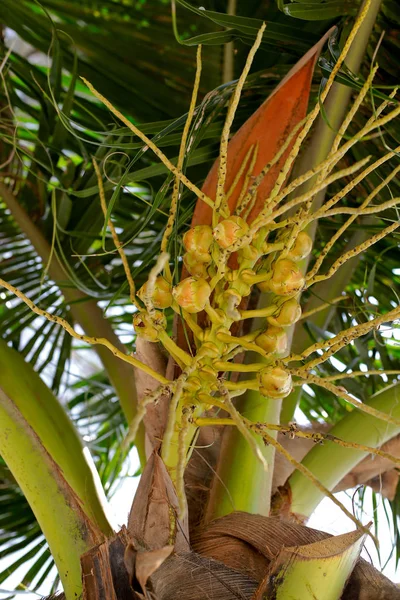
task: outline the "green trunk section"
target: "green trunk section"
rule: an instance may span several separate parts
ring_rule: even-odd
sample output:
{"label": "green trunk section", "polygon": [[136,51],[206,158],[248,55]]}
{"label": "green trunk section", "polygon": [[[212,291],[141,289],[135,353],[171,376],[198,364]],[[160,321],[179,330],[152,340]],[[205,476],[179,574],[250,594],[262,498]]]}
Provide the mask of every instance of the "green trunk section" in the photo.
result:
{"label": "green trunk section", "polygon": [[[51,549],[66,595],[67,600],[76,600],[81,594],[82,590],[80,556],[95,545],[103,541],[104,537],[101,532],[90,520],[82,509],[80,500],[68,484],[61,469],[53,460],[30,425],[4,390],[0,388],[0,452],[23,491],[37,519]],[[19,374],[16,368],[14,374]]]}
{"label": "green trunk section", "polygon": [[[365,457],[367,453],[356,449],[346,448],[328,441],[321,445],[315,446],[306,456],[302,462],[325,487],[332,491],[343,477]],[[377,448],[400,432],[400,428],[377,419],[358,410],[354,410],[330,430],[331,434],[343,440]],[[317,489],[312,482],[296,470],[288,480],[291,500],[291,512],[309,517],[324,497],[324,493]],[[400,418],[400,384],[396,384],[375,395],[368,404],[373,407],[396,418]]]}
{"label": "green trunk section", "polygon": [[343,590],[360,554],[365,538],[358,530],[344,535],[330,538],[308,545],[290,548],[286,548],[279,554],[272,578],[275,584],[266,597],[276,600],[340,600]]}
{"label": "green trunk section", "polygon": [[[209,521],[235,511],[241,511],[268,516],[270,510],[271,484],[272,479],[266,471],[260,461],[256,458],[252,449],[236,427],[229,427],[228,431],[225,431],[220,455],[224,458],[218,462],[218,478],[215,479],[211,492],[207,510],[206,520]],[[255,391],[248,390],[243,401],[237,403],[237,408],[242,415],[253,422],[278,422],[281,405],[281,400],[268,400]],[[275,449],[271,446],[266,446],[258,435],[252,434],[256,441],[272,472],[275,453]]]}
{"label": "green trunk section", "polygon": [[[106,515],[107,503],[100,481],[88,449],[84,448],[77,432],[63,408],[35,371],[16,351],[9,347],[0,339],[0,390],[12,403],[21,416],[29,425],[41,444],[61,470],[66,481],[80,500],[82,508],[94,524],[106,535],[112,534],[112,529]],[[12,449],[21,462],[30,461],[30,456],[23,454],[22,448],[17,445]],[[14,476],[18,479],[12,464],[8,464]],[[3,458],[7,461],[6,454]]]}
{"label": "green trunk section", "polygon": [[[206,521],[221,517],[235,511],[241,511],[268,516],[270,511],[271,493],[273,466],[275,457],[275,449],[272,445],[266,446],[259,435],[252,434],[269,467],[267,472],[249,444],[236,427],[228,427],[224,432],[217,472],[219,476],[214,478],[206,513]],[[253,390],[247,390],[235,403],[237,410],[246,418],[253,422],[278,423],[281,409],[282,401],[277,399],[270,400]],[[263,356],[250,352],[246,357],[246,362],[252,364],[264,362]],[[265,306],[269,304],[271,294],[260,294],[259,306]],[[263,327],[265,323],[264,319],[257,318],[252,321],[252,330]],[[276,438],[275,432],[270,433]],[[247,374],[245,378],[250,379]]]}

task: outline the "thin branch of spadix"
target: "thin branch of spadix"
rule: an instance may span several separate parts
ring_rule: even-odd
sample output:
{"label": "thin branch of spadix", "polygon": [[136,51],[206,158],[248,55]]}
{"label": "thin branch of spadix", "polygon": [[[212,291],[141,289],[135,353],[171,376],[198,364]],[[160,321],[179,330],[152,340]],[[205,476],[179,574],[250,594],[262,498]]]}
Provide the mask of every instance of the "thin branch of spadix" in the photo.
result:
{"label": "thin branch of spadix", "polygon": [[307,363],[301,368],[305,370],[311,369],[326,361],[332,355],[343,347],[347,345],[353,340],[365,335],[374,329],[376,329],[381,325],[388,322],[392,322],[400,317],[400,305],[392,310],[384,314],[360,324],[351,327],[342,331],[335,336],[327,340],[321,342],[317,342],[306,349],[300,354],[294,355],[290,355],[281,361],[286,364],[295,361],[302,361],[309,357],[313,353],[321,351],[326,351],[314,360]]}
{"label": "thin branch of spadix", "polygon": [[[378,67],[376,66],[371,71],[366,81],[362,87],[338,131],[334,139],[328,154],[327,158],[331,155],[335,153],[350,124],[362,103],[371,86]],[[291,234],[285,245],[285,249],[281,256],[286,256],[292,248],[299,233],[306,225],[308,221],[308,216],[312,208],[313,202],[315,196],[311,196],[301,207],[299,213],[296,218],[296,222],[292,228]],[[315,186],[326,180],[329,174],[333,169],[336,164],[332,164],[320,172],[315,183]]]}
{"label": "thin branch of spadix", "polygon": [[340,207],[334,208],[330,210],[325,211],[321,210],[316,213],[309,219],[310,221],[321,218],[325,218],[338,215],[345,215],[347,214],[356,216],[354,217],[360,216],[376,214],[384,211],[394,207],[400,203],[400,197],[396,197],[386,202],[366,208],[358,207]]}
{"label": "thin branch of spadix", "polygon": [[[249,188],[243,200],[243,206],[248,207],[255,199],[259,187],[265,177],[275,164],[277,164],[290,146],[297,135],[306,122],[307,116],[293,127],[292,131],[290,132],[282,145],[270,161],[263,168],[259,174],[258,174]],[[268,202],[273,203],[273,197],[268,197],[270,198],[265,200],[264,207],[266,210],[268,207]],[[249,212],[248,208],[246,208],[246,214],[250,213]]]}
{"label": "thin branch of spadix", "polygon": [[[135,295],[135,285],[129,265],[127,257],[123,248],[123,245],[120,241],[110,215],[110,217],[107,224],[110,230],[115,247],[121,259],[127,281],[129,285],[131,303],[137,308],[137,305]],[[97,161],[93,157],[93,164],[98,182],[100,202],[104,217],[106,218],[107,214],[107,208],[102,177]]]}
{"label": "thin branch of spadix", "polygon": [[308,274],[306,278],[307,285],[310,286],[317,282],[326,280],[333,276],[340,267],[346,262],[361,253],[366,251],[370,247],[381,240],[400,227],[400,222],[395,222],[374,236],[350,250],[336,260],[327,272],[326,274],[320,275],[316,275],[313,277]]}
{"label": "thin branch of spadix", "polygon": [[165,384],[169,383],[167,379],[147,365],[130,355],[125,354],[113,345],[110,341],[105,338],[99,337],[93,337],[77,333],[71,325],[63,318],[52,314],[46,311],[41,309],[36,305],[24,294],[16,287],[0,278],[0,285],[12,293],[24,302],[29,307],[31,311],[53,323],[60,325],[73,337],[90,345],[101,345],[107,348],[116,356],[122,360],[143,371],[158,381]]}
{"label": "thin branch of spadix", "polygon": [[[308,191],[277,208],[267,214],[263,214],[262,220],[260,217],[261,213],[254,222],[250,230],[250,235],[253,237],[261,227],[266,226],[280,216],[293,208],[306,202],[318,192],[327,187],[332,183],[342,178],[353,174],[365,165],[371,158],[368,156],[350,166],[340,170],[334,173]],[[285,198],[288,194],[286,188],[275,200],[279,201]],[[305,180],[298,184],[300,185],[305,181]]]}
{"label": "thin branch of spadix", "polygon": [[367,0],[358,16],[339,56],[333,68],[322,92],[319,101],[306,119],[306,122],[296,139],[292,149],[278,177],[274,187],[269,198],[273,198],[278,195],[283,185],[298,154],[303,142],[320,112],[320,106],[326,99],[331,89],[336,77],[340,70],[348,54],[356,35],[364,21],[370,8],[371,0]]}
{"label": "thin branch of spadix", "polygon": [[[178,158],[177,165],[178,172],[182,172],[187,142],[191,124],[194,116],[200,82],[202,67],[201,53],[202,47],[200,44],[197,49],[196,58],[196,69],[195,80],[192,92],[190,106],[182,134]],[[161,252],[167,252],[168,246],[168,242],[174,226],[178,205],[180,185],[180,179],[176,175],[172,194],[168,220],[161,244]]]}
{"label": "thin branch of spadix", "polygon": [[[379,119],[375,119],[368,123],[334,153],[328,157],[318,165],[309,170],[295,179],[280,192],[275,196],[274,201],[275,206],[290,194],[298,187],[331,165],[337,163],[348,151],[353,146],[374,130],[384,126],[396,117],[400,115],[400,105]],[[277,211],[273,210],[274,216],[271,216],[272,206],[268,203],[271,196],[266,200],[268,209],[263,209],[253,223],[248,236],[243,237],[242,245],[246,243],[254,237],[259,229],[270,222],[274,217]],[[310,190],[309,194],[313,195],[324,187],[322,183]],[[310,197],[302,194],[302,203]],[[400,147],[393,151],[398,154]],[[239,244],[233,249],[236,250],[240,247]],[[327,181],[333,182],[329,177]],[[299,203],[295,203],[291,206],[295,206]],[[284,206],[289,206],[289,202]]]}
{"label": "thin branch of spadix", "polygon": [[400,374],[400,370],[370,369],[367,371],[361,371],[361,370],[349,372],[343,372],[328,376],[324,376],[324,381],[335,381],[343,379],[358,377],[363,376],[377,375],[381,376],[386,375],[396,375]]}
{"label": "thin branch of spadix", "polygon": [[317,443],[322,443],[326,441],[331,442],[346,448],[362,451],[390,461],[394,464],[400,466],[400,458],[383,450],[355,442],[344,440],[330,433],[314,431],[304,431],[294,423],[287,425],[280,425],[264,423],[254,423],[250,427],[256,431],[257,431],[266,429],[283,433],[295,438],[309,439]]}
{"label": "thin branch of spadix", "polygon": [[[308,439],[316,443],[331,442],[346,448],[362,451],[368,454],[372,454],[400,466],[400,457],[399,457],[380,449],[355,442],[344,440],[328,432],[310,431],[306,431],[297,426],[297,424],[293,422],[287,425],[280,425],[273,423],[269,423],[253,422],[243,417],[244,421],[252,431],[260,435],[265,431],[276,431],[284,435],[288,435],[290,439],[298,438],[303,439]],[[195,424],[200,427],[235,426],[233,419],[229,417],[202,417],[194,419]]]}
{"label": "thin branch of spadix", "polygon": [[198,356],[192,360],[192,364],[186,368],[175,382],[174,388],[174,392],[171,399],[168,412],[167,423],[163,437],[162,454],[164,462],[167,462],[171,448],[170,448],[176,425],[176,418],[178,406],[184,392],[186,381],[196,368],[199,360]]}
{"label": "thin branch of spadix", "polygon": [[[317,259],[313,267],[309,272],[309,276],[312,277],[317,274],[324,260],[336,242],[354,221],[357,217],[359,213],[355,212],[334,234],[324,247]],[[398,165],[366,198],[359,208],[361,213],[369,204],[372,200],[397,174],[400,170],[400,165]],[[327,203],[320,210],[315,213],[310,218],[314,219],[320,216],[326,216],[326,211],[330,210]]]}
{"label": "thin branch of spadix", "polygon": [[241,215],[243,219],[247,222],[250,214],[255,204],[257,197],[255,193],[252,198],[248,201],[246,198],[246,194],[249,186],[249,183],[253,174],[254,167],[256,163],[258,151],[258,142],[257,142],[254,153],[243,183],[242,188],[237,201],[236,206],[235,212],[237,215]]}
{"label": "thin branch of spadix", "polygon": [[254,59],[256,53],[261,43],[263,34],[267,25],[263,23],[258,32],[254,43],[247,57],[246,62],[240,77],[237,83],[232,97],[230,101],[228,110],[221,135],[216,196],[213,214],[213,225],[217,224],[220,211],[226,212],[227,208],[225,201],[225,185],[227,170],[229,135],[234,118],[240,99],[242,90]]}
{"label": "thin branch of spadix", "polygon": [[368,535],[376,542],[375,536],[370,532],[369,528],[364,526],[334,495],[331,491],[322,484],[306,466],[299,462],[285,449],[283,445],[278,442],[273,436],[268,434],[267,431],[257,431],[263,438],[265,442],[273,446],[282,456],[308,479],[342,511],[356,526]]}
{"label": "thin branch of spadix", "polygon": [[369,405],[361,402],[355,399],[342,387],[337,386],[330,382],[325,380],[325,379],[309,373],[300,368],[301,369],[291,369],[292,374],[301,378],[301,381],[297,384],[302,385],[303,383],[314,384],[331,392],[338,397],[343,399],[359,410],[376,418],[383,421],[400,427],[400,420],[388,414],[373,408]]}
{"label": "thin branch of spadix", "polygon": [[[368,77],[363,85],[341,125],[334,140],[333,139],[332,146],[330,152],[333,153],[339,148],[340,143],[353,119],[365,98],[372,86],[373,80],[375,76],[378,69],[378,65],[375,65],[371,70]],[[323,175],[321,173],[321,178]]]}
{"label": "thin branch of spadix", "polygon": [[184,476],[187,459],[187,448],[186,439],[188,435],[191,422],[192,422],[193,407],[184,407],[182,414],[182,420],[178,436],[178,461],[176,467],[176,471],[175,484],[179,507],[179,517],[182,521],[187,515],[188,509],[185,488]]}
{"label": "thin branch of spadix", "polygon": [[117,109],[101,94],[100,94],[88,80],[81,76],[81,78],[92,93],[98,99],[118,118],[137,136],[148,146],[167,168],[170,172],[182,182],[185,186],[210,207],[214,206],[213,200],[211,199],[186,177],[148,137],[142,132]]}
{"label": "thin branch of spadix", "polygon": [[308,319],[309,317],[338,303],[347,299],[349,297],[346,295],[341,295],[337,297],[314,308],[309,310],[310,311],[303,312],[299,321]]}
{"label": "thin branch of spadix", "polygon": [[249,445],[256,457],[262,465],[265,471],[269,470],[268,464],[257,443],[252,433],[249,429],[243,417],[237,410],[233,404],[226,386],[221,383],[219,387],[220,392],[223,396],[224,402],[227,411],[230,415],[234,423]]}

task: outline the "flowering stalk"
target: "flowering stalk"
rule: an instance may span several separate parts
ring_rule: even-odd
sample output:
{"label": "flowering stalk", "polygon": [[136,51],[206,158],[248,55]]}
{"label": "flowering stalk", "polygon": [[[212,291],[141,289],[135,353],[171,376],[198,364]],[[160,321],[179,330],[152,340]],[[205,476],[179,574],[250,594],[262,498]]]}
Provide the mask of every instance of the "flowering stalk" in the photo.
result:
{"label": "flowering stalk", "polygon": [[[380,325],[400,317],[400,308],[343,332],[331,339],[312,346],[300,355],[287,355],[291,328],[301,317],[300,294],[315,283],[331,277],[341,265],[394,231],[399,224],[393,224],[338,259],[325,274],[320,274],[321,259],[306,273],[304,268],[312,249],[312,239],[305,229],[308,224],[337,210],[349,215],[347,207],[340,208],[345,193],[339,193],[320,210],[313,209],[313,198],[331,183],[338,182],[344,177],[353,177],[344,190],[350,190],[361,182],[378,164],[370,165],[356,175],[369,161],[369,157],[339,170],[337,164],[354,145],[400,115],[399,105],[382,115],[389,106],[384,102],[362,128],[350,139],[343,141],[346,130],[372,85],[372,76],[361,90],[326,156],[317,164],[289,183],[285,183],[294,162],[320,110],[319,104],[292,131],[287,141],[272,160],[255,176],[253,172],[258,154],[257,143],[248,151],[233,183],[238,185],[241,177],[244,181],[235,207],[231,210],[232,185],[227,185],[229,135],[244,83],[255,53],[261,42],[265,24],[258,33],[228,109],[221,139],[215,200],[189,181],[183,170],[187,136],[194,113],[201,68],[200,49],[197,55],[198,67],[192,100],[184,132],[177,167],[147,137],[118,111],[88,83],[90,90],[151,149],[175,177],[169,217],[162,243],[161,253],[144,286],[137,292],[116,233],[109,224],[129,281],[132,302],[136,308],[133,325],[137,336],[151,343],[160,343],[182,371],[172,382],[135,358],[120,353],[106,340],[78,335],[68,323],[41,310],[13,286],[1,280],[1,284],[24,300],[34,312],[60,324],[75,337],[89,343],[103,344],[123,360],[144,371],[161,384],[159,389],[143,398],[130,432],[131,439],[145,415],[147,406],[158,401],[162,394],[170,394],[169,412],[161,447],[161,455],[176,486],[182,518],[186,509],[183,474],[197,431],[205,412],[215,407],[226,411],[263,471],[271,464],[271,451],[265,448],[265,439],[275,450],[283,451],[272,435],[253,427],[258,414],[255,408],[250,419],[231,400],[240,393],[249,392],[263,409],[264,418],[266,405],[277,414],[267,420],[273,422],[279,414],[281,403],[298,383],[311,382],[324,387],[385,424],[399,425],[399,420],[356,401],[340,387],[318,377],[318,366],[349,343]],[[168,241],[176,219],[181,184],[196,194],[212,211],[210,223],[191,227],[182,237],[184,252],[182,258],[189,275],[173,286],[167,251]],[[168,335],[166,311],[173,311],[183,320],[194,337],[193,348],[183,349]],[[321,96],[324,101],[360,27],[368,14],[370,0],[365,3]],[[279,159],[283,165],[258,214],[251,218],[259,190],[266,173]],[[256,286],[267,294],[268,304],[258,309],[247,309],[247,302]],[[243,321],[256,318],[261,320],[257,332],[241,336],[240,326]],[[247,359],[243,365],[233,359],[244,350]],[[232,377],[235,372],[254,374],[238,381]],[[298,361],[304,361],[314,353],[318,355],[301,366],[291,366]],[[396,205],[394,200],[381,209]],[[366,205],[361,210],[378,209]]]}

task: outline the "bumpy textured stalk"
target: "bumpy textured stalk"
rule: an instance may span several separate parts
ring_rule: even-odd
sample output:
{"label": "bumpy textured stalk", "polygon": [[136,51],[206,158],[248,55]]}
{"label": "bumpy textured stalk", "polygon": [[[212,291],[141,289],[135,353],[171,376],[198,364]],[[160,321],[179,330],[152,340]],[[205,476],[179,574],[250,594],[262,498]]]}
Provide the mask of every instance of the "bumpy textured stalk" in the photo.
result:
{"label": "bumpy textured stalk", "polygon": [[[294,176],[301,174],[325,159],[328,154],[335,136],[342,123],[354,90],[346,86],[335,83],[324,105],[326,116],[331,127],[320,117],[307,150],[294,167]],[[381,5],[382,0],[372,0],[368,13],[356,36],[346,59],[346,64],[354,73],[358,73],[363,60],[368,41]],[[301,391],[296,388],[282,406],[281,423],[287,423],[292,420],[300,399]],[[325,295],[321,296],[328,301],[336,296],[342,291],[343,287],[331,283],[324,289]],[[314,199],[314,206],[317,208],[322,205],[325,197],[326,190],[321,190]],[[297,325],[294,346],[296,352],[305,348],[300,348],[300,338],[304,340],[304,335],[299,334],[299,341],[296,341],[298,337],[297,331],[303,329],[302,325]],[[307,230],[313,237],[317,223],[313,222],[308,226]],[[314,184],[312,180],[300,188],[303,193]],[[347,263],[342,269],[351,270],[351,263]],[[315,297],[319,297],[316,289]],[[360,236],[362,242],[365,238]]]}
{"label": "bumpy textured stalk", "polygon": [[[269,514],[272,479],[275,451],[272,446],[264,447],[262,452],[271,468],[266,472],[238,431],[233,428],[225,432],[223,452],[228,459],[219,461],[218,477],[222,480],[215,480],[208,508],[207,519],[232,512],[232,504],[236,509],[263,514]],[[317,124],[306,153],[300,158],[294,171],[294,177],[301,175],[322,162],[328,154],[345,115],[352,93],[351,88],[338,84],[334,84],[324,105],[332,130],[321,117]],[[299,399],[299,392],[296,388],[289,397],[283,400],[263,398],[258,391],[248,390],[241,399],[240,410],[250,420],[272,423],[287,422],[292,419]],[[380,6],[380,0],[372,2],[367,15],[357,34],[346,58],[346,63],[354,72],[358,72],[373,25]],[[306,184],[296,189],[295,198],[310,191],[315,184],[315,178],[311,178]],[[314,200],[314,206],[321,206],[326,190],[320,190]],[[315,232],[316,222],[309,225],[306,230],[312,238]],[[304,274],[307,270],[308,260],[304,259],[300,264]],[[263,295],[261,301],[270,302],[270,297]],[[263,360],[261,356],[251,361]]]}

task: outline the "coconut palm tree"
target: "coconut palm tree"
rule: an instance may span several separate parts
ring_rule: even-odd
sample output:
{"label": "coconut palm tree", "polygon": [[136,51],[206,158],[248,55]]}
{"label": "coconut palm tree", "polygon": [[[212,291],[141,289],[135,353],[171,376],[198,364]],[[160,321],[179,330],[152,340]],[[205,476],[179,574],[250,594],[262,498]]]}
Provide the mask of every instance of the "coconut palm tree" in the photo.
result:
{"label": "coconut palm tree", "polygon": [[[332,492],[363,484],[383,497],[397,534],[399,441],[398,387],[399,355],[396,344],[397,296],[398,160],[396,78],[397,4],[370,0],[360,6],[343,1],[215,5],[198,8],[184,0],[152,3],[3,0],[0,11],[3,28],[0,157],[1,307],[0,420],[2,557],[26,551],[0,574],[0,583],[22,564],[29,563],[19,587],[38,589],[55,566],[66,597],[71,598],[372,598],[397,598],[399,589],[359,556],[367,535],[375,539],[378,532],[346,509]],[[116,533],[108,520],[106,505],[127,465],[132,444],[140,457],[141,479],[126,526]],[[306,520],[326,495],[354,522],[354,532],[336,537],[306,527]],[[9,42],[16,35],[30,45],[24,54]],[[311,424],[303,429],[293,421],[300,408]]]}

